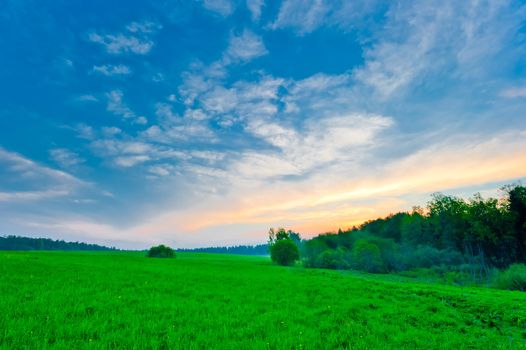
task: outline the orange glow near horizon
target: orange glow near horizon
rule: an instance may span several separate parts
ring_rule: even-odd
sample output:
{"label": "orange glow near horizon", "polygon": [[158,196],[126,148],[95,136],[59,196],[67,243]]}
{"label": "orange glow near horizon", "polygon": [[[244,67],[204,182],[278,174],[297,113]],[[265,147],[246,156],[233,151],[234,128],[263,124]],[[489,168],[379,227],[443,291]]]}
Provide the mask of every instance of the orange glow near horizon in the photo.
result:
{"label": "orange glow near horizon", "polygon": [[[459,152],[451,154],[437,154],[425,161],[419,157],[404,160],[387,168],[385,172],[371,179],[325,188],[323,195],[319,189],[311,191],[302,191],[303,187],[285,192],[278,193],[271,188],[265,188],[260,192],[251,194],[249,204],[246,200],[226,206],[217,207],[177,216],[178,221],[183,218],[181,229],[188,232],[200,230],[205,228],[236,224],[288,223],[289,227],[299,231],[312,233],[317,232],[334,231],[340,227],[345,228],[401,210],[407,210],[418,203],[407,203],[398,197],[410,194],[419,194],[428,195],[432,192],[458,188],[465,186],[504,181],[516,179],[526,175],[526,153],[522,148],[493,157],[482,154],[468,156]],[[366,205],[352,204],[357,201],[376,201],[376,203]],[[166,217],[165,225],[173,221]],[[377,201],[387,196],[388,201]]]}
{"label": "orange glow near horizon", "polygon": [[[320,182],[315,178],[295,183],[262,184],[256,191],[253,187],[235,187],[229,195],[184,210],[169,211],[149,218],[140,224],[123,230],[109,225],[90,222],[63,222],[50,226],[54,229],[90,233],[96,231],[109,237],[133,237],[138,241],[157,239],[161,241],[175,237],[181,242],[202,241],[206,234],[206,241],[213,242],[216,237],[231,237],[231,241],[243,243],[248,239],[265,241],[268,228],[282,226],[296,231],[307,237],[320,233],[346,229],[372,219],[411,209],[415,205],[423,205],[431,193],[438,191],[449,193],[466,186],[482,186],[491,183],[511,181],[526,176],[526,139],[517,139],[514,143],[503,145],[492,140],[477,147],[476,151],[451,148],[439,151],[422,151],[398,161],[388,164],[373,176],[365,174],[351,181],[340,175],[327,173]],[[421,198],[421,203],[416,202],[408,197]]]}

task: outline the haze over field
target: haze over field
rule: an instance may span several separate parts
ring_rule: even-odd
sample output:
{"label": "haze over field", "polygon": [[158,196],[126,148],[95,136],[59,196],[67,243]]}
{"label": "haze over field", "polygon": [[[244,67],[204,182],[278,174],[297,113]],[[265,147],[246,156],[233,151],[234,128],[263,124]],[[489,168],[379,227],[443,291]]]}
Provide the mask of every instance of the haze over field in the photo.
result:
{"label": "haze over field", "polygon": [[239,0],[117,2],[89,1],[47,2],[7,0],[0,3],[0,221],[0,234],[19,234],[88,241],[127,248],[143,248],[162,241],[182,247],[264,243],[268,227],[282,226],[301,232],[303,236],[350,226],[425,202],[435,190],[465,197],[476,192],[496,196],[501,185],[526,179],[526,6],[520,1],[285,1]]}

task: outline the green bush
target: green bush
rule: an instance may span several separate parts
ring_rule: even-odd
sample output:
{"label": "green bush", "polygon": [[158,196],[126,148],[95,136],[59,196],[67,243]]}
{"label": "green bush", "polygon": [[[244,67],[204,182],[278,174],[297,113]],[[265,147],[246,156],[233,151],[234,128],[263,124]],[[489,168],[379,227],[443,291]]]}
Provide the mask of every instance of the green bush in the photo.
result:
{"label": "green bush", "polygon": [[351,256],[352,262],[352,266],[356,269],[368,272],[384,272],[385,269],[380,250],[376,244],[368,242],[369,241],[363,239],[356,242],[352,250]]}
{"label": "green bush", "polygon": [[342,248],[336,249],[327,249],[317,256],[316,263],[316,267],[332,269],[349,269],[351,265],[350,264],[350,258],[349,254],[346,250]]}
{"label": "green bush", "polygon": [[147,255],[148,257],[159,258],[173,258],[175,257],[175,253],[173,249],[167,246],[163,245],[158,245],[160,246],[155,246],[150,248]]}
{"label": "green bush", "polygon": [[287,266],[293,265],[295,261],[299,259],[299,250],[297,246],[292,239],[282,239],[274,242],[270,247],[270,252],[272,261],[280,265]]}
{"label": "green bush", "polygon": [[441,250],[427,245],[420,245],[416,247],[408,246],[404,246],[401,262],[404,269],[426,268],[430,268],[434,266],[446,265],[449,266],[454,266],[462,264],[464,261],[462,254],[459,252],[454,250],[446,249]]}
{"label": "green bush", "polygon": [[526,291],[526,265],[522,264],[513,264],[507,269],[496,274],[496,277],[494,283],[494,287],[500,289]]}

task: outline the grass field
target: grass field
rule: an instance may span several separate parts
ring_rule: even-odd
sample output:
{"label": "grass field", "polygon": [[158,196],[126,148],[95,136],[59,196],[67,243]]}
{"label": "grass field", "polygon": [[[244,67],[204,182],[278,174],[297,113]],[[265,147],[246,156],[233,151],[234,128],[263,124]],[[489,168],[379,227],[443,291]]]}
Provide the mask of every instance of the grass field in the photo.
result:
{"label": "grass field", "polygon": [[138,253],[0,252],[0,348],[5,349],[84,348],[173,349],[413,349],[493,349],[526,348],[526,293],[420,283],[401,278],[334,271],[279,267],[271,264],[268,258],[181,253],[174,259],[149,259]]}

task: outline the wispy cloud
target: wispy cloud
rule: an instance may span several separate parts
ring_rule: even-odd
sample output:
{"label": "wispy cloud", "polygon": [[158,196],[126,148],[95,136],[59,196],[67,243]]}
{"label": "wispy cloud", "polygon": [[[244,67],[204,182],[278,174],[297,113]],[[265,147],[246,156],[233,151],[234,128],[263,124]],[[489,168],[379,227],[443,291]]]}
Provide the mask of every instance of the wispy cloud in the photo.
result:
{"label": "wispy cloud", "polygon": [[[261,177],[266,177],[269,169],[273,169],[272,176],[300,175],[306,175],[315,170],[326,169],[328,163],[338,163],[343,166],[347,161],[357,160],[356,153],[366,153],[365,146],[378,144],[377,135],[393,124],[392,118],[374,115],[349,114],[351,115],[336,116],[319,119],[308,119],[301,131],[284,127],[276,123],[256,123],[248,125],[248,131],[261,138],[270,144],[278,148],[281,152],[275,152],[265,155],[266,161],[262,161],[260,157],[252,157],[253,163],[250,158],[243,158],[233,173],[238,173],[250,178]],[[274,159],[275,167],[271,164],[270,159]],[[249,170],[248,174],[243,169]]]}
{"label": "wispy cloud", "polygon": [[236,62],[247,62],[253,59],[264,55],[268,53],[261,37],[248,30],[244,30],[240,35],[232,35],[230,39],[229,45],[225,53],[224,57],[225,63]]}
{"label": "wispy cloud", "polygon": [[101,130],[103,135],[106,137],[112,137],[121,133],[123,131],[119,128],[115,127],[103,127]]}
{"label": "wispy cloud", "polygon": [[82,94],[84,95],[80,95],[77,99],[78,101],[87,102],[97,102],[98,100],[99,99],[95,96],[91,94]]}
{"label": "wispy cloud", "polygon": [[71,194],[71,192],[64,190],[46,190],[44,191],[26,191],[0,192],[0,202],[28,201],[35,201],[54,198],[67,196]]}
{"label": "wispy cloud", "polygon": [[111,165],[128,168],[151,160],[154,154],[158,149],[154,146],[143,142],[131,140],[120,140],[113,138],[108,138],[104,139],[99,139],[92,142],[90,148],[98,155],[109,160]]}
{"label": "wispy cloud", "polygon": [[156,176],[163,177],[167,176],[171,174],[174,168],[172,165],[168,164],[160,164],[158,165],[151,166],[148,168],[148,172]]}
{"label": "wispy cloud", "polygon": [[501,91],[500,96],[508,98],[525,98],[526,96],[526,87],[510,87],[512,88],[503,89],[505,90]]}
{"label": "wispy cloud", "polygon": [[230,0],[202,0],[203,6],[208,10],[221,16],[226,17],[230,15],[234,10],[234,3]]}
{"label": "wispy cloud", "polygon": [[128,66],[120,64],[118,65],[111,65],[107,64],[109,65],[105,65],[97,66],[98,65],[93,66],[92,71],[92,72],[100,74],[107,76],[124,75],[128,75],[132,73],[131,69]]}
{"label": "wispy cloud", "polygon": [[259,21],[259,20],[261,16],[262,9],[266,1],[262,0],[246,0],[246,5],[249,11],[250,11],[251,17],[253,21]]}
{"label": "wispy cloud", "polygon": [[323,28],[331,27],[343,31],[348,32],[356,30],[371,30],[371,25],[377,25],[382,22],[382,17],[386,8],[389,3],[393,7],[400,6],[396,3],[391,3],[380,0],[331,1],[325,0],[284,0],[280,5],[279,10],[275,19],[266,26],[274,30],[291,30],[299,36],[304,36],[317,30]]}
{"label": "wispy cloud", "polygon": [[509,52],[515,50],[510,48],[521,25],[521,16],[516,14],[517,10],[507,2],[466,2],[446,1],[439,4],[432,2],[413,2],[391,7],[386,16],[386,22],[376,42],[365,51],[365,65],[354,70],[354,77],[360,82],[374,89],[380,96],[385,98],[437,79],[482,79],[501,67],[495,62],[509,59],[505,56],[498,58],[505,48]]}
{"label": "wispy cloud", "polygon": [[146,21],[142,22],[133,22],[127,25],[126,28],[129,32],[134,33],[143,33],[145,34],[154,33],[161,29],[162,29],[162,25],[160,23],[151,21]]}
{"label": "wispy cloud", "polygon": [[289,27],[293,27],[301,34],[309,33],[319,27],[324,21],[331,7],[329,2],[322,0],[285,0],[281,5],[277,18],[270,26],[272,29],[276,29]]}
{"label": "wispy cloud", "polygon": [[135,113],[122,101],[123,95],[122,91],[118,90],[113,90],[106,94],[107,100],[108,98],[107,110],[112,113],[121,116],[125,118],[130,118],[135,117]]}
{"label": "wispy cloud", "polygon": [[[366,62],[363,68],[355,70],[356,79],[374,88],[382,96],[388,96],[400,89],[405,87],[416,79],[418,75],[427,69],[432,69],[437,66],[429,64],[432,57],[431,53],[437,44],[441,42],[447,34],[444,30],[444,25],[451,17],[453,10],[447,4],[439,9],[429,6],[419,6],[415,4],[412,8],[405,5],[391,10],[390,17],[392,23],[386,27],[382,40],[366,52]],[[405,27],[410,33],[400,41],[398,35]],[[397,29],[390,33],[393,27]]]}
{"label": "wispy cloud", "polygon": [[150,156],[144,155],[130,155],[128,156],[121,156],[117,157],[114,159],[115,165],[122,167],[131,167],[145,162],[151,160]]}
{"label": "wispy cloud", "polygon": [[122,34],[118,34],[114,35],[112,34],[100,35],[96,33],[91,33],[89,36],[89,40],[92,42],[101,44],[105,47],[108,53],[115,54],[130,53],[139,54],[143,55],[149,53],[149,52],[153,46],[153,41],[147,39],[143,39],[132,36]]}
{"label": "wispy cloud", "polygon": [[88,125],[83,123],[80,123],[75,126],[72,129],[76,132],[78,137],[82,139],[90,140],[94,138],[94,131],[92,127]]}
{"label": "wispy cloud", "polygon": [[133,22],[126,26],[127,33],[107,34],[101,34],[94,32],[88,34],[88,40],[94,43],[104,46],[107,52],[113,54],[119,54],[130,53],[142,55],[148,54],[154,45],[154,43],[150,36],[163,27],[159,24],[154,22]]}
{"label": "wispy cloud", "polygon": [[147,119],[143,116],[137,116],[123,101],[123,92],[120,90],[112,90],[106,94],[107,99],[108,101],[107,106],[107,110],[112,113],[119,116],[123,117],[125,119],[131,119],[134,123],[142,125],[147,124]]}
{"label": "wispy cloud", "polygon": [[35,162],[19,154],[0,148],[0,178],[2,183],[7,186],[11,185],[19,190],[7,192],[0,192],[0,200],[4,201],[19,200],[36,200],[66,196],[72,194],[77,190],[88,185],[85,181],[79,179],[66,172],[48,167]]}
{"label": "wispy cloud", "polygon": [[84,162],[85,160],[81,158],[78,154],[68,149],[62,148],[56,148],[49,151],[51,159],[60,166],[64,168],[69,168],[74,167]]}

